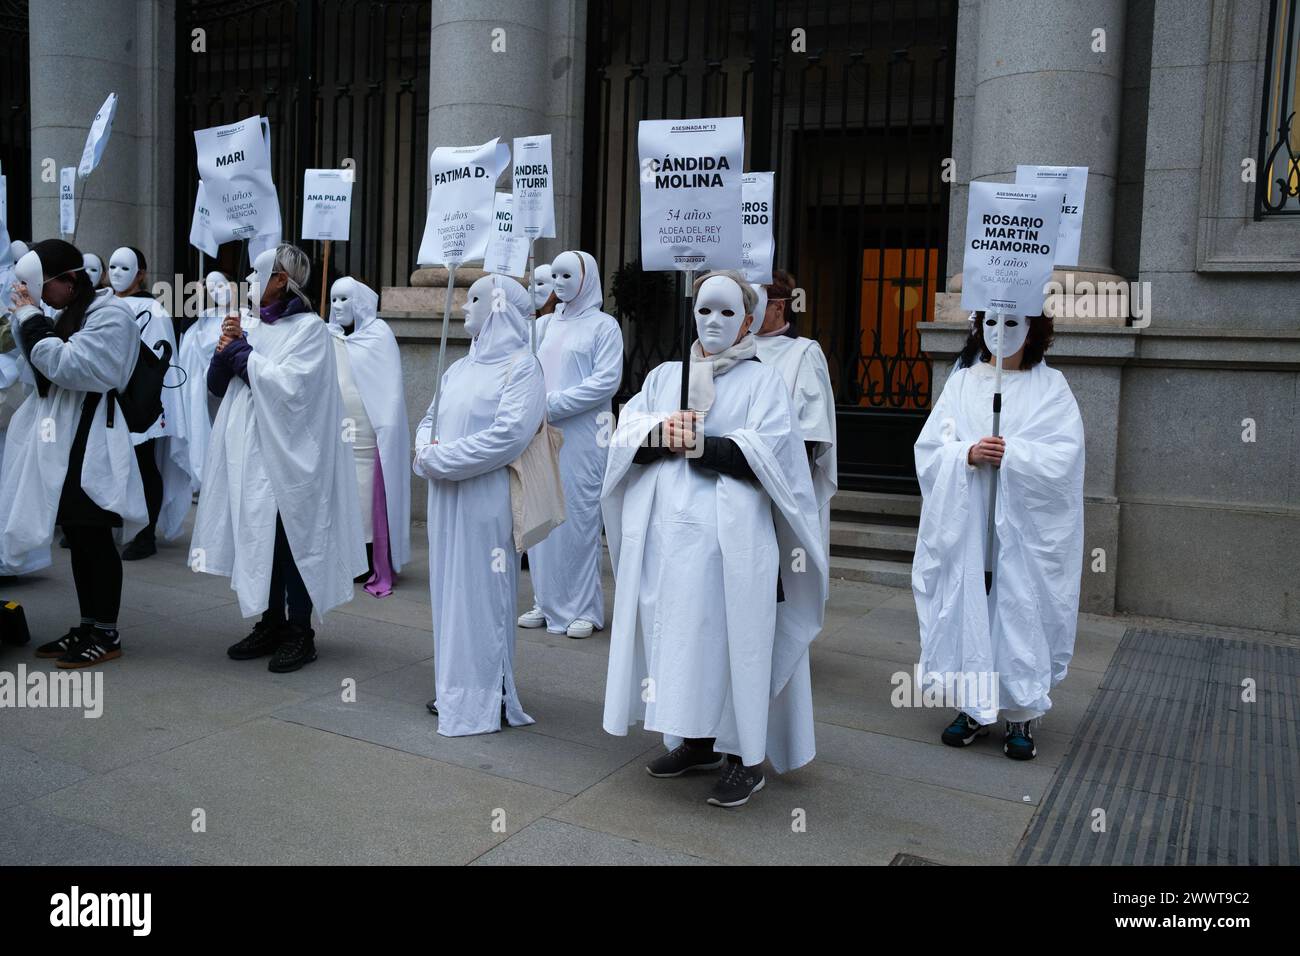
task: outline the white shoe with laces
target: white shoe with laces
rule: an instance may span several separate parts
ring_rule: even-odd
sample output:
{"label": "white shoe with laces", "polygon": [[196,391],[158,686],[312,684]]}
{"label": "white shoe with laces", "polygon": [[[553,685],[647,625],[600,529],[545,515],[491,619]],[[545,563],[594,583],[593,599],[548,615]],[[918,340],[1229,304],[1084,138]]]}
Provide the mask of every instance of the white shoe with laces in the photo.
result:
{"label": "white shoe with laces", "polygon": [[518,626],[531,629],[543,627],[546,625],[546,619],[544,614],[538,607],[534,606],[530,611],[526,612],[518,617],[517,622]]}
{"label": "white shoe with laces", "polygon": [[568,627],[566,633],[569,638],[580,639],[584,639],[590,637],[594,631],[594,624],[588,620],[579,619],[572,622]]}

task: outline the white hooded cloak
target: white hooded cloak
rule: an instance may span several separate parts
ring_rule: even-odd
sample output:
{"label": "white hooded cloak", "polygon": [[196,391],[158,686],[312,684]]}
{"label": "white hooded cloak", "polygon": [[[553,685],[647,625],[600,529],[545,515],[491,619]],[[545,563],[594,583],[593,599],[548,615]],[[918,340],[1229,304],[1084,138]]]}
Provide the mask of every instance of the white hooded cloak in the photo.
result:
{"label": "white hooded cloak", "polygon": [[[384,479],[391,563],[394,571],[399,571],[410,557],[410,474],[411,446],[399,348],[391,327],[377,315],[379,296],[362,283],[354,280],[353,330],[349,336],[332,317],[328,328],[335,342],[344,343],[353,382],[357,389],[366,415],[373,429]],[[372,507],[372,498],[359,499],[359,507],[368,514]]]}
{"label": "white hooded cloak", "polygon": [[343,439],[343,415],[331,338],[324,321],[313,312],[299,312],[270,324],[260,321],[245,330],[252,350],[247,363],[248,383],[233,375],[214,422],[203,472],[204,484],[197,511],[191,554],[192,569],[230,577],[245,618],[261,613],[268,605],[277,513],[281,516],[290,549],[318,616],[353,598],[353,579],[367,570],[352,454]]}
{"label": "white hooded cloak", "polygon": [[527,291],[512,278],[493,276],[494,287],[505,290],[504,307],[490,312],[469,355],[455,362],[442,376],[437,428],[433,428],[432,405],[417,431],[413,471],[428,480],[428,538],[439,735],[458,736],[499,731],[503,698],[508,723],[514,727],[534,723],[519,702],[513,674],[519,560],[514,548],[508,465],[523,452],[543,422],[546,399],[541,365],[529,352],[527,325],[532,307]]}
{"label": "white hooded cloak", "polygon": [[222,321],[228,312],[227,308],[212,308],[204,311],[183,334],[177,363],[184,372],[184,382],[181,391],[188,464],[192,492],[198,492],[202,485],[202,473],[212,426],[209,410],[206,374],[220,337]]}
{"label": "white hooded cloak", "polygon": [[[620,737],[635,720],[663,734],[670,748],[685,738],[716,738],[715,748],[753,765],[768,757],[778,773],[797,768],[814,758],[815,746],[808,648],[822,626],[829,579],[809,469],[788,392],[776,372],[760,362],[742,361],[714,379],[715,399],[704,420],[702,434],[735,440],[759,483],[705,470],[674,454],[643,466],[632,461],[639,445],[652,429],[680,406],[680,362],[659,365],[622,412],[612,443],[603,494],[603,510],[616,584],[603,726]],[[778,568],[785,600],[777,602]]]}
{"label": "white hooded cloak", "polygon": [[757,354],[760,361],[776,369],[785,383],[793,402],[797,420],[804,442],[814,446],[811,453],[812,476],[824,544],[829,554],[830,508],[838,484],[835,405],[833,388],[825,355],[816,340],[799,337],[755,335]]}
{"label": "white hooded cloak", "polygon": [[564,442],[560,452],[560,470],[565,497],[566,520],[527,553],[536,604],[544,614],[549,632],[564,633],[574,620],[588,620],[598,629],[605,625],[605,610],[600,578],[601,532],[600,496],[606,467],[611,416],[610,402],[622,379],[623,343],[618,321],[601,310],[603,296],[597,263],[591,255],[579,251],[584,270],[578,294],[569,303],[562,302],[540,321],[538,355],[546,380],[548,421],[563,432]]}
{"label": "white hooded cloak", "polygon": [[[52,383],[44,398],[34,389],[9,421],[0,476],[0,486],[11,501],[0,536],[0,563],[15,568],[39,560],[47,561],[70,454],[86,394],[124,388],[129,381],[139,354],[139,331],[132,314],[110,290],[100,290],[89,305],[82,328],[65,342],[56,337],[45,338],[33,346],[29,363]],[[101,399],[95,410],[87,440],[80,481],[88,497],[98,506],[123,518],[123,533],[129,539],[148,523],[147,507],[132,440],[120,410],[115,409],[114,427],[107,427],[108,399]]]}
{"label": "white hooded cloak", "polygon": [[[983,725],[997,721],[999,709],[1049,711],[1049,690],[1065,677],[1075,642],[1082,565],[1084,438],[1078,407],[1062,373],[1041,362],[1026,371],[1004,371],[1001,428],[1006,450],[1000,468],[967,464],[969,447],[992,432],[993,367],[985,362],[957,371],[947,382],[916,443],[915,458],[923,499],[912,577],[921,638],[920,681],[923,690],[944,686],[949,694],[965,693],[958,707]],[[992,593],[985,596],[984,565],[989,480],[998,480],[996,515],[997,554]]]}
{"label": "white hooded cloak", "polygon": [[[155,423],[143,433],[132,434],[133,443],[137,445],[155,439],[155,460],[163,482],[163,499],[157,523],[157,532],[164,540],[174,540],[180,533],[192,500],[192,482],[186,436],[186,416],[182,380],[185,376],[172,367],[164,378],[162,394],[163,413]],[[141,341],[158,353],[158,342],[167,342],[170,348],[170,364],[179,365],[176,337],[172,318],[158,300],[148,296],[128,296],[120,299],[135,316],[140,329]]]}

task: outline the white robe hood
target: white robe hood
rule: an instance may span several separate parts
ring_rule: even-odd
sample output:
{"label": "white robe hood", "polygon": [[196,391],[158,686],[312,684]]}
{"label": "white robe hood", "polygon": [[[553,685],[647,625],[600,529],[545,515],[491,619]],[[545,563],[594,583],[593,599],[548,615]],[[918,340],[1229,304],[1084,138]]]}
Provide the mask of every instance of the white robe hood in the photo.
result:
{"label": "white robe hood", "polygon": [[[355,279],[354,328],[349,336],[331,315],[330,334],[344,341],[355,382],[367,415],[374,429],[384,479],[391,560],[394,571],[399,571],[410,558],[410,516],[411,446],[399,348],[391,328],[377,314],[379,295]],[[358,502],[361,508],[371,508],[371,502]]]}

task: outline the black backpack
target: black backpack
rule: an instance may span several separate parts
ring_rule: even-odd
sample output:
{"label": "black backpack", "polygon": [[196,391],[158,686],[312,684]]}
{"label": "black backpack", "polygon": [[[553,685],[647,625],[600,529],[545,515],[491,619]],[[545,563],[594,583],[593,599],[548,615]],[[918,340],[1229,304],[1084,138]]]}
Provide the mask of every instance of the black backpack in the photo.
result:
{"label": "black backpack", "polygon": [[141,341],[139,345],[140,351],[134,370],[126,387],[121,390],[113,390],[108,393],[116,402],[110,401],[107,410],[107,427],[114,427],[114,406],[120,406],[130,432],[142,433],[148,430],[163,413],[162,393],[164,378],[169,368],[172,351],[170,344],[164,340],[156,343],[162,354],[155,351]]}

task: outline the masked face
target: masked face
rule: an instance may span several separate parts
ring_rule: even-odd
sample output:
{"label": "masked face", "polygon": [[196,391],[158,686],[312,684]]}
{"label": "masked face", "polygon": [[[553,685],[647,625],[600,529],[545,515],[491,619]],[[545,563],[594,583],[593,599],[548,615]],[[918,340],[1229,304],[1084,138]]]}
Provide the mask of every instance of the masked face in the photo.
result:
{"label": "masked face", "polygon": [[582,261],[575,252],[565,252],[556,258],[551,267],[553,290],[560,302],[570,302],[578,295],[583,276]]}
{"label": "masked face", "polygon": [[275,255],[275,249],[267,249],[260,253],[253,262],[254,271],[247,276],[246,281],[249,287],[248,296],[251,306],[255,309],[260,309],[263,295],[269,284],[274,269]]}
{"label": "masked face", "polygon": [[26,285],[27,293],[39,303],[44,282],[42,265],[39,258],[35,252],[29,251],[19,258],[14,268],[15,277]]}
{"label": "masked face", "polygon": [[532,298],[535,310],[543,307],[555,288],[552,273],[552,266],[545,264],[540,264],[534,269],[531,288]]}
{"label": "masked face", "polygon": [[482,330],[496,301],[492,277],[488,275],[479,279],[471,285],[468,291],[464,309],[464,323],[466,331],[472,338],[476,338]]}
{"label": "masked face", "polygon": [[20,259],[29,251],[29,246],[21,240],[14,240],[10,243],[9,250],[9,254],[10,260],[16,263]]}
{"label": "masked face", "polygon": [[95,254],[83,254],[83,262],[86,273],[93,287],[98,287],[103,271],[102,261]]}
{"label": "masked face", "polygon": [[347,276],[338,280],[332,285],[330,293],[330,317],[333,322],[347,329],[355,325],[355,302],[356,298],[355,281]]}
{"label": "masked face", "polygon": [[205,280],[205,288],[217,306],[224,308],[230,304],[232,297],[231,285],[222,273],[216,272],[210,272]]}
{"label": "masked face", "polygon": [[714,276],[704,281],[695,297],[694,312],[698,336],[702,349],[709,355],[720,353],[736,343],[746,317],[742,292],[735,280],[722,276]]}
{"label": "masked face", "polygon": [[999,340],[1001,340],[1001,354],[1006,358],[1018,352],[1026,341],[1029,325],[1027,317],[1000,313],[986,313],[984,321],[984,341],[992,355],[997,356],[999,349]]}
{"label": "masked face", "polygon": [[109,265],[109,283],[115,292],[122,294],[131,287],[139,273],[139,264],[135,254],[130,248],[122,247],[114,251],[110,258]]}

